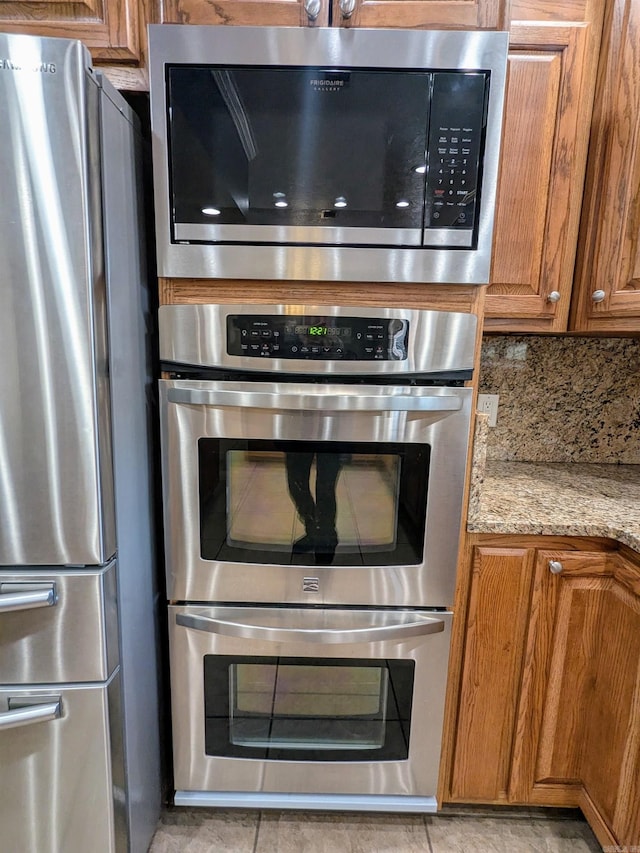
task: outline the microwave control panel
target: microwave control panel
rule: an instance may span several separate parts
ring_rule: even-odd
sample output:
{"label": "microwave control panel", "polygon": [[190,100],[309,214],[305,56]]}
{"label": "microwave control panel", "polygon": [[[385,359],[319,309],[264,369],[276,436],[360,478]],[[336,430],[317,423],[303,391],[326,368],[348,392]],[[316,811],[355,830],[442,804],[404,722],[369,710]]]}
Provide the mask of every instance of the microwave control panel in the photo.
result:
{"label": "microwave control panel", "polygon": [[260,358],[366,361],[401,361],[407,358],[409,322],[402,319],[293,315],[227,315],[227,353],[231,355]]}
{"label": "microwave control panel", "polygon": [[440,72],[434,74],[428,142],[425,225],[426,229],[450,228],[472,232],[476,224],[479,203],[480,169],[488,88],[488,75],[484,73],[452,73]]}

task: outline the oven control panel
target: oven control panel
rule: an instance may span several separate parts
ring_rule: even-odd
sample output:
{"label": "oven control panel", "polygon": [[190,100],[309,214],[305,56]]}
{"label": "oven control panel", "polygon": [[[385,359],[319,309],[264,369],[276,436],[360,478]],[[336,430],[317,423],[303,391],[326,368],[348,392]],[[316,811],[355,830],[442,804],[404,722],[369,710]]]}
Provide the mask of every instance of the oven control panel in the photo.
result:
{"label": "oven control panel", "polygon": [[407,359],[409,321],[403,319],[294,315],[227,315],[227,354],[248,357],[294,359],[367,361],[398,361]]}

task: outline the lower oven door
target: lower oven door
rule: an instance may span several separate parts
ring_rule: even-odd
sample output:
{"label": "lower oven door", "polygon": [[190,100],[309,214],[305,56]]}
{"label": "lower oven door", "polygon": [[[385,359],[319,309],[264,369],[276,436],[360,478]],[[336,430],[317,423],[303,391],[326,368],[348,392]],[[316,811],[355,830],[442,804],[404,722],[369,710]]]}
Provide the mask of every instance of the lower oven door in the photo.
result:
{"label": "lower oven door", "polygon": [[230,805],[356,809],[435,810],[452,613],[440,611],[408,611],[170,606],[171,681],[176,804],[181,805]]}
{"label": "lower oven door", "polygon": [[473,393],[471,388],[224,382],[197,380],[165,380],[161,382],[163,477],[168,598],[174,601],[199,601],[414,607],[449,606],[453,601]]}

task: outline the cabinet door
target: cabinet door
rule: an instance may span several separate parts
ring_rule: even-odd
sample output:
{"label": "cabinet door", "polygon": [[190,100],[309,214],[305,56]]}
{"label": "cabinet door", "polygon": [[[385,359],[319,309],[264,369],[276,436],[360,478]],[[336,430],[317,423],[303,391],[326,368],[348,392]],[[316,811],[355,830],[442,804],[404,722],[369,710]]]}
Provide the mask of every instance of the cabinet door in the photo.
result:
{"label": "cabinet door", "polygon": [[601,843],[638,845],[640,838],[640,808],[638,796],[640,788],[640,600],[619,567],[623,565],[616,555],[539,551],[537,555],[520,705],[517,718],[509,796],[512,802],[583,806]]}
{"label": "cabinet door", "polygon": [[608,3],[594,109],[583,218],[574,294],[572,328],[579,330],[640,331],[640,2],[636,0],[612,0]]}
{"label": "cabinet door", "polygon": [[449,800],[468,802],[506,802],[513,734],[514,716],[519,688],[526,629],[534,551],[526,548],[495,548],[481,546],[474,548],[470,597],[465,630],[465,645],[457,720]]}
{"label": "cabinet door", "polygon": [[333,0],[332,15],[333,26],[346,26],[398,28],[498,28],[502,0]]}
{"label": "cabinet door", "polygon": [[[563,20],[560,4],[514,2],[511,7],[510,50],[501,171],[498,190],[492,275],[486,302],[487,330],[560,331],[567,329],[592,102],[603,5],[584,1],[565,6],[565,16],[574,15],[573,20]],[[533,14],[539,14],[542,20],[532,20]]]}
{"label": "cabinet door", "polygon": [[138,14],[139,5],[138,0],[89,0],[68,4],[57,2],[53,0],[22,0],[15,2],[0,1],[0,29],[5,32],[79,39],[90,49],[94,60],[105,63],[121,63],[135,65],[141,61],[142,50]]}
{"label": "cabinet door", "polygon": [[214,3],[204,3],[200,0],[166,0],[162,5],[162,23],[171,23],[229,25],[280,26],[327,26],[330,0],[218,0]]}

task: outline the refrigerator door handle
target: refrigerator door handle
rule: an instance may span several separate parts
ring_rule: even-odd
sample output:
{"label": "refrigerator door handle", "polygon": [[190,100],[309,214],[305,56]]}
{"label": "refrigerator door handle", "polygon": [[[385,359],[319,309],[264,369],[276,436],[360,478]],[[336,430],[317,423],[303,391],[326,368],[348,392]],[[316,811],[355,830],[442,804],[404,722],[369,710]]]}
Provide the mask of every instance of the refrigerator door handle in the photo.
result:
{"label": "refrigerator door handle", "polygon": [[[41,585],[25,584],[15,584],[1,583],[0,588],[0,613],[34,609],[45,607],[55,606],[57,602],[56,588],[55,583],[50,583]],[[25,586],[26,590],[20,590],[20,586]]]}
{"label": "refrigerator door handle", "polygon": [[[10,729],[30,725],[41,722],[48,722],[62,717],[62,699],[58,697],[39,704],[30,704],[8,710],[8,711],[0,713],[0,731],[4,731]],[[28,701],[27,699],[22,700],[17,697],[8,701],[13,702]]]}

